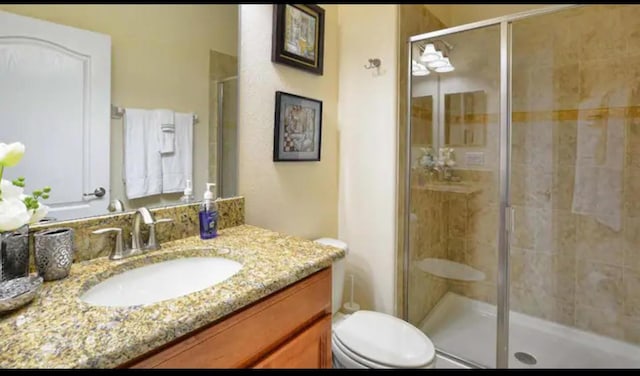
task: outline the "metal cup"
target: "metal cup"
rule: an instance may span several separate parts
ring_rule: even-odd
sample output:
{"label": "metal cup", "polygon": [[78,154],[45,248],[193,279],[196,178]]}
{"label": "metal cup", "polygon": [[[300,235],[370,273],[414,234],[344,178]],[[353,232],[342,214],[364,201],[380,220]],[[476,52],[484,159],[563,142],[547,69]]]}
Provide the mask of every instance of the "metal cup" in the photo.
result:
{"label": "metal cup", "polygon": [[25,225],[13,231],[0,232],[0,281],[6,281],[27,276],[29,271],[29,240],[28,225]]}
{"label": "metal cup", "polygon": [[34,250],[36,267],[38,274],[46,281],[56,280],[64,278],[68,276],[71,266],[73,260],[74,252],[73,244],[74,240],[74,230],[70,228],[53,228],[34,233],[35,245]]}

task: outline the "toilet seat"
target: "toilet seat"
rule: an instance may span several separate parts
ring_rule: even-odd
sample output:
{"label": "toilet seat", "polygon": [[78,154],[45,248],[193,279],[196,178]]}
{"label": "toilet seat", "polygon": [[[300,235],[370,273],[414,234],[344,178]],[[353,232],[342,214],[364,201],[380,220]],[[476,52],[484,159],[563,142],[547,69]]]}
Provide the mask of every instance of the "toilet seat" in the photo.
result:
{"label": "toilet seat", "polygon": [[332,339],[336,350],[342,353],[342,355],[368,368],[418,368],[429,367],[435,359],[435,348],[427,336],[418,329],[405,321],[387,314],[371,311],[362,310],[354,313],[340,323],[333,331]]}
{"label": "toilet seat", "polygon": [[350,365],[362,368],[392,368],[386,365],[370,361],[366,359],[361,357],[355,353],[351,351],[345,346],[341,342],[334,334],[332,337],[332,349],[334,350],[334,354],[342,355],[338,357],[343,363],[356,363]]}

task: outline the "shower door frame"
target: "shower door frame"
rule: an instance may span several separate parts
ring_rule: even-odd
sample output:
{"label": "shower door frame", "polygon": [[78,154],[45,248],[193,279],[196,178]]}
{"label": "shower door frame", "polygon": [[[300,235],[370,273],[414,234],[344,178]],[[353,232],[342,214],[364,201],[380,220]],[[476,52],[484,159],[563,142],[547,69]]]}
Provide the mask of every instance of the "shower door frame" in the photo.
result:
{"label": "shower door frame", "polygon": [[[509,190],[510,184],[511,161],[510,156],[511,138],[511,29],[513,21],[582,6],[577,4],[551,6],[448,28],[408,37],[407,103],[407,122],[405,160],[404,222],[408,224],[410,219],[410,184],[408,184],[411,174],[411,113],[412,91],[412,43],[457,33],[496,25],[500,25],[500,68],[499,175],[499,190],[500,202],[498,230],[497,328],[496,339],[496,368],[508,368],[509,312],[509,295],[510,291],[509,266],[510,239],[514,226]],[[403,319],[408,320],[409,257],[410,237],[409,226],[405,225],[403,237],[404,241],[403,258]],[[445,358],[476,368],[486,367],[448,352],[436,348],[436,353]]]}

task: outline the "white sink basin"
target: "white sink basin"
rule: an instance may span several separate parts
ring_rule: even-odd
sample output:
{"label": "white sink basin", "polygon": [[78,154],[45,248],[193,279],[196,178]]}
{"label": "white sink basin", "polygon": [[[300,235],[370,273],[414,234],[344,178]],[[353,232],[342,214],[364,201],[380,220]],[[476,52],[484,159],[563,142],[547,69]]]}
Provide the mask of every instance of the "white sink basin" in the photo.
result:
{"label": "white sink basin", "polygon": [[121,307],[150,304],[186,295],[207,288],[223,281],[233,276],[242,268],[242,264],[232,260],[218,257],[187,257],[160,262],[135,268],[113,276],[92,287],[80,296],[81,301],[94,305],[113,307]]}

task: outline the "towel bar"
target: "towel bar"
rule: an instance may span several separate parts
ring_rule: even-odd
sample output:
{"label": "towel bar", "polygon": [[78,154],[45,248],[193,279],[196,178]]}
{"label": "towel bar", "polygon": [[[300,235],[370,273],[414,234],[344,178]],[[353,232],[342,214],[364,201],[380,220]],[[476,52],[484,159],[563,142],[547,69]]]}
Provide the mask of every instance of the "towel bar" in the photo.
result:
{"label": "towel bar", "polygon": [[[111,118],[114,119],[118,119],[122,118],[125,112],[125,108],[113,105],[111,107]],[[198,121],[198,115],[194,113],[193,118],[194,124],[199,122]]]}

